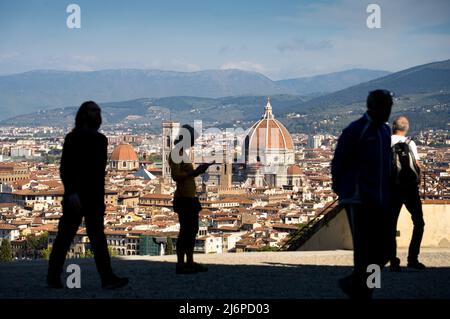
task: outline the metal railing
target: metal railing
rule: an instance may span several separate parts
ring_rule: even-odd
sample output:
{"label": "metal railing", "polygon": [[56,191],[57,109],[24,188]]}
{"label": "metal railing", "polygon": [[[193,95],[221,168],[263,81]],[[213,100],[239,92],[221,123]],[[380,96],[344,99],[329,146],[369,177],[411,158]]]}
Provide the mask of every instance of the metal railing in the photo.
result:
{"label": "metal railing", "polygon": [[[420,190],[421,198],[422,200],[427,199],[439,199],[446,200],[450,199],[450,187],[444,184],[439,180],[435,174],[429,171],[424,171],[421,175],[422,182],[421,183]],[[435,187],[436,191],[436,194],[428,193],[426,192],[428,187]],[[436,185],[428,186],[427,182],[430,183],[430,181]]]}
{"label": "metal railing", "polygon": [[[312,235],[318,231],[323,225],[327,223],[340,212],[343,207],[337,204],[338,200],[336,199],[305,225],[304,225],[292,234],[280,249],[280,251],[291,251],[298,250],[306,241],[310,239]],[[446,200],[450,199],[450,188],[440,182],[440,180],[431,172],[424,171],[422,174],[422,182],[420,187],[421,199],[433,199]],[[427,182],[431,179],[434,184],[437,194],[425,193],[428,187]]]}

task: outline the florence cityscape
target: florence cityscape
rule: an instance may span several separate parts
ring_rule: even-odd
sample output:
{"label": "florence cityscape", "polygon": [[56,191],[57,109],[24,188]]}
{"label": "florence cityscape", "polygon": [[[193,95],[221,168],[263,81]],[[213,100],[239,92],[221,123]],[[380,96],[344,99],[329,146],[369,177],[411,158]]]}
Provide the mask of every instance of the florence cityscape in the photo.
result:
{"label": "florence cityscape", "polygon": [[[450,235],[450,59],[449,3],[437,0],[426,4],[411,0],[401,0],[397,5],[381,0],[374,4],[348,0],[330,1],[287,1],[283,6],[271,1],[199,3],[138,1],[128,6],[117,0],[107,8],[104,3],[81,0],[73,4],[32,1],[28,4],[7,1],[0,3],[0,253],[0,299],[74,298],[161,299],[314,299],[371,298],[372,290],[383,299],[449,299]],[[330,286],[349,271],[357,275],[357,238],[352,209],[366,200],[359,193],[360,174],[373,174],[363,188],[383,190],[383,163],[378,172],[372,162],[389,163],[392,180],[397,156],[395,134],[404,131],[401,143],[408,144],[408,165],[418,170],[415,190],[420,208],[420,219],[407,195],[400,204],[392,232],[395,250],[382,274],[384,288],[349,293],[342,284]],[[101,174],[99,152],[104,150],[104,186],[100,192],[100,232],[106,242],[104,253],[121,276],[102,274],[98,238],[93,235],[92,216],[85,212],[66,251],[59,247],[73,202],[73,186],[67,183],[68,176],[76,181],[78,205],[94,195],[94,172]],[[94,134],[69,156],[70,136],[78,135],[83,104],[99,110],[99,121]],[[41,294],[47,270],[47,285],[54,288],[71,287],[64,267],[62,285],[50,275],[58,252],[64,264],[81,268],[82,280],[62,293],[49,289]],[[187,221],[176,202],[188,198],[198,200],[198,223],[195,218],[192,259],[185,245]],[[355,192],[350,199],[339,193],[336,166],[341,152],[347,152],[340,171],[350,185],[352,169],[357,170]],[[378,120],[370,96],[380,93],[392,100],[386,118]],[[382,212],[364,225],[382,239]],[[349,137],[350,130],[365,119],[369,122],[358,136]],[[389,129],[390,146],[382,145],[383,129]],[[98,136],[106,138],[105,150],[93,144]],[[185,249],[188,267],[180,261],[180,250]],[[195,274],[198,284],[178,274]],[[96,268],[100,275],[103,291],[96,286]],[[189,313],[189,304],[181,305],[178,313]],[[196,133],[185,140],[182,133],[190,129]],[[346,137],[354,144],[349,150],[343,146]],[[84,130],[94,124],[87,114]],[[42,280],[28,281],[26,271]],[[210,309],[198,307],[190,312],[198,314]],[[187,153],[189,162],[175,161]],[[415,258],[413,241],[419,244]],[[370,136],[372,124],[378,135]],[[40,13],[32,24],[33,12]]]}

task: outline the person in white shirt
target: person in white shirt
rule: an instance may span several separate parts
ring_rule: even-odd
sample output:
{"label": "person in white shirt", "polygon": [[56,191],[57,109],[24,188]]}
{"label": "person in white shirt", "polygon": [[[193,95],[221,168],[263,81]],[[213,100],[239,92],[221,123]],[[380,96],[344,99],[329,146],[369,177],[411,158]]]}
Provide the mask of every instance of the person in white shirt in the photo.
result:
{"label": "person in white shirt", "polygon": [[[401,142],[405,142],[409,141],[409,145],[412,152],[415,158],[415,159],[418,166],[420,162],[420,157],[417,150],[417,147],[414,141],[406,137],[406,135],[399,135],[404,133],[400,132],[402,131],[397,131],[391,138],[391,146],[393,146],[398,143]],[[407,121],[402,124],[397,125],[401,125],[409,127],[409,124],[407,118],[403,116],[401,116],[400,118],[399,116],[399,121]]]}
{"label": "person in white shirt", "polygon": [[396,177],[393,189],[393,201],[392,205],[393,211],[393,232],[394,234],[392,250],[390,260],[390,271],[401,271],[400,263],[400,259],[396,257],[396,231],[398,219],[403,203],[411,215],[414,227],[408,253],[408,267],[416,269],[426,269],[425,265],[419,262],[418,258],[424,230],[424,223],[422,207],[419,192],[420,173],[419,164],[419,157],[416,144],[411,139],[406,137],[409,129],[409,120],[404,116],[398,116],[393,123],[393,134],[391,138],[391,145],[393,149],[394,162],[398,165],[402,162],[401,169],[394,173]]}

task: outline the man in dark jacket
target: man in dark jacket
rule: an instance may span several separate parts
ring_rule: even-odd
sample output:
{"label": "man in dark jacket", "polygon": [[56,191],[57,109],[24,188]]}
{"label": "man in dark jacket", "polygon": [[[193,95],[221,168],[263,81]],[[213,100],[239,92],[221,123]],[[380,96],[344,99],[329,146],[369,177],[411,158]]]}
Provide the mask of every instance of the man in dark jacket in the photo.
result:
{"label": "man in dark jacket", "polygon": [[339,202],[345,207],[352,233],[354,253],[354,270],[352,275],[340,280],[340,285],[344,292],[353,298],[371,298],[372,290],[367,287],[367,267],[373,263],[383,268],[388,259],[388,251],[390,235],[389,228],[391,222],[390,211],[391,197],[391,170],[392,160],[390,135],[390,128],[386,123],[389,118],[393,102],[391,92],[384,90],[376,90],[369,93],[367,100],[367,112],[359,119],[351,123],[348,127],[344,129],[339,139],[332,162],[332,173],[333,189],[339,197]]}
{"label": "man in dark jacket", "polygon": [[62,204],[63,208],[63,213],[58,226],[58,233],[50,256],[47,280],[49,287],[56,288],[62,288],[61,275],[67,252],[84,216],[87,232],[94,255],[97,268],[100,275],[103,288],[111,289],[125,286],[128,282],[128,278],[118,278],[112,271],[104,228],[104,214],[105,210],[104,197],[104,182],[107,159],[107,138],[102,134],[98,132],[101,124],[101,110],[95,102],[89,101],[82,104],[77,113],[75,123],[75,128],[66,136],[61,159],[60,174],[65,190]]}

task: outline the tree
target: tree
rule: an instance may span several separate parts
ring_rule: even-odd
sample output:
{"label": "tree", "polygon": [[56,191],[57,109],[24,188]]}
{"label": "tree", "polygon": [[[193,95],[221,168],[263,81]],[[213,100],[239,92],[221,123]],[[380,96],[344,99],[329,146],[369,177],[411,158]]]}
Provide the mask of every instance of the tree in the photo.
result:
{"label": "tree", "polygon": [[162,161],[162,155],[159,153],[153,153],[149,155],[148,155],[146,159],[150,162],[155,163],[153,162],[158,162]]}
{"label": "tree", "polygon": [[167,237],[166,254],[167,255],[172,255],[173,253],[173,242],[171,237]]}
{"label": "tree", "polygon": [[94,256],[94,254],[92,250],[89,249],[88,248],[82,256],[82,258],[93,258]]}
{"label": "tree", "polygon": [[28,254],[29,255],[33,256],[33,257],[40,253],[42,253],[42,250],[46,249],[48,245],[48,234],[47,232],[43,232],[42,234],[38,236],[32,235],[28,235],[26,238],[26,246]]}
{"label": "tree", "polygon": [[49,248],[45,248],[41,250],[41,254],[44,259],[48,260],[50,256],[52,249],[52,247],[47,247]]}
{"label": "tree", "polygon": [[12,261],[12,249],[11,244],[9,239],[4,239],[1,241],[0,250],[0,262],[8,262]]}
{"label": "tree", "polygon": [[110,246],[108,246],[108,250],[110,257],[114,257],[118,256],[117,252]]}

